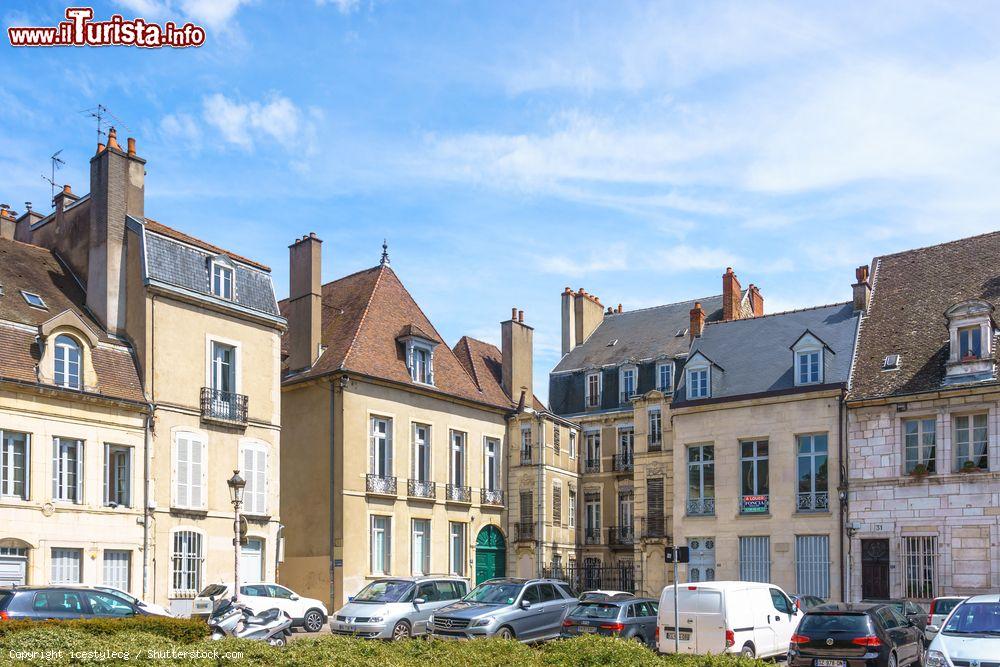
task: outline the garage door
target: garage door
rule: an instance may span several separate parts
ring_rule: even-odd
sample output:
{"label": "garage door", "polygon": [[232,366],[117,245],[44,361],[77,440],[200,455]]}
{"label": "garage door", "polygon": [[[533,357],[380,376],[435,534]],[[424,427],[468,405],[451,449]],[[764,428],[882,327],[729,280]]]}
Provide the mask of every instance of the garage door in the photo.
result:
{"label": "garage door", "polygon": [[22,556],[0,555],[0,585],[24,585],[26,582],[26,557]]}

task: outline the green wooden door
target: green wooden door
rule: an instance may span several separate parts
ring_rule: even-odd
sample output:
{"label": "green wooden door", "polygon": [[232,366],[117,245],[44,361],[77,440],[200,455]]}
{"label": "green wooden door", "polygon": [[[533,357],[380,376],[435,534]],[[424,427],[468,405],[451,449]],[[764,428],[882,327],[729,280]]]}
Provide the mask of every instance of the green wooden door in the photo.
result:
{"label": "green wooden door", "polygon": [[506,547],[505,540],[499,529],[491,525],[487,525],[478,534],[476,548],[476,574],[475,583],[477,584],[492,578],[506,576]]}

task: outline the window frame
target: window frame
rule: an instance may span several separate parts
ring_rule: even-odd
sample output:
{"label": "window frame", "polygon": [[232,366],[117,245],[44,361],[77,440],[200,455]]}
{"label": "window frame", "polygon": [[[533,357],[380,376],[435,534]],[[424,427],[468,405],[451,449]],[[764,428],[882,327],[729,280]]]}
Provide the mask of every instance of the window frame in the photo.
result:
{"label": "window frame", "polygon": [[[768,438],[760,438],[756,439],[743,439],[739,441],[740,453],[739,463],[740,481],[740,515],[768,514],[770,509],[769,505],[770,497],[769,485],[770,469],[769,461],[770,445]],[[758,497],[762,496],[766,497],[766,510],[762,512],[748,511],[744,504],[746,498],[751,496]],[[752,474],[752,481],[747,478],[747,463]],[[745,453],[745,448],[749,445],[752,451],[749,455]],[[765,447],[765,454],[760,454],[761,444]],[[760,472],[763,466],[763,474]]]}
{"label": "window frame", "polygon": [[[249,515],[260,516],[267,516],[269,503],[269,476],[270,454],[268,446],[262,442],[254,441],[245,441],[240,443],[239,453],[241,470],[246,483],[244,494],[243,512]],[[253,471],[247,469],[246,465],[248,453],[253,455]],[[259,456],[263,456],[263,471],[256,468],[260,462]],[[262,483],[262,489],[257,489],[258,482]],[[256,500],[251,504],[251,498],[256,495]],[[258,479],[253,479],[253,475],[257,475]]]}
{"label": "window frame", "polygon": [[[84,363],[83,345],[80,340],[66,333],[59,333],[53,342],[53,383],[57,386],[67,389],[76,390],[83,390]],[[75,363],[76,369],[74,374],[70,369]],[[70,357],[75,354],[75,360]]]}
{"label": "window frame", "polygon": [[449,575],[465,577],[467,564],[467,524],[463,522],[449,521]]}
{"label": "window frame", "polygon": [[[797,500],[805,494],[809,494],[812,506],[816,505],[815,499],[822,493],[829,494],[830,475],[829,470],[830,457],[829,434],[825,433],[816,433],[796,434],[796,458],[795,471],[797,482]],[[819,473],[822,466],[820,458],[824,459],[826,470],[824,474],[825,482],[821,490],[819,482]],[[808,490],[803,489],[803,482],[805,478],[802,467],[804,460],[808,462]],[[823,510],[803,510],[801,501],[797,501],[797,512]],[[819,451],[817,447],[819,438],[823,438],[823,450]],[[827,498],[827,508],[829,508],[829,498]],[[808,451],[804,450],[807,443]]]}
{"label": "window frame", "polygon": [[[410,550],[411,566],[411,576],[425,576],[431,573],[430,565],[431,561],[432,539],[432,532],[431,519],[427,518],[411,518],[411,546]],[[422,547],[420,558],[421,570],[418,571],[417,564],[417,556],[416,549],[417,541],[416,537],[419,533],[422,537],[421,541]],[[418,531],[418,525],[419,523],[422,530]]]}
{"label": "window frame", "polygon": [[[432,429],[431,425],[419,422],[413,422],[411,426],[411,453],[412,459],[411,472],[414,480],[421,482],[429,482],[432,478]],[[418,437],[418,433],[421,429],[425,432],[423,438]],[[421,465],[421,451],[423,451],[423,465]]]}
{"label": "window frame", "polygon": [[688,400],[694,400],[710,398],[712,394],[711,385],[711,370],[709,366],[698,366],[686,369],[687,380],[686,383],[686,392]]}
{"label": "window frame", "polygon": [[[658,362],[656,365],[656,378],[657,390],[668,395],[672,394],[674,374],[673,363],[671,360]],[[664,370],[666,370],[667,380],[666,384],[663,383],[663,378]]]}
{"label": "window frame", "polygon": [[[953,470],[957,472],[961,472],[966,461],[974,462],[973,470],[990,470],[989,421],[989,412],[972,412],[952,415],[952,428]],[[981,444],[983,453],[974,456],[973,452]],[[960,435],[964,431],[967,435],[964,443],[960,439]],[[976,418],[982,418],[982,425],[975,425]],[[965,420],[967,426],[963,427],[959,425],[960,420]],[[982,432],[982,440],[976,439],[976,434]],[[965,455],[961,453],[965,448]]]}
{"label": "window frame", "polygon": [[568,492],[567,512],[568,528],[576,528],[577,498],[577,491],[573,488],[569,488]]}
{"label": "window frame", "polygon": [[[406,366],[411,379],[415,383],[427,386],[435,386],[434,369],[434,354],[437,343],[410,337],[405,342],[406,347],[405,354]],[[426,358],[420,358],[417,353],[426,354]]]}
{"label": "window frame", "polygon": [[[181,509],[204,510],[207,506],[207,485],[208,455],[207,440],[202,434],[191,431],[177,431],[173,434],[172,451],[172,460],[171,507]],[[182,480],[179,455],[180,439],[185,439],[188,444],[187,468]],[[195,479],[193,455],[194,445],[200,449],[200,459],[198,463],[200,474]],[[186,485],[187,502],[181,503],[180,485],[183,480]],[[198,491],[199,503],[193,503],[194,489]]]}
{"label": "window frame", "polygon": [[[634,364],[625,364],[619,368],[619,390],[623,403],[638,395],[638,367]],[[626,390],[626,378],[630,378],[630,382],[631,386],[629,390]]]}
{"label": "window frame", "polygon": [[982,327],[978,324],[959,326],[956,330],[959,349],[958,357],[960,361],[983,359]]}
{"label": "window frame", "polygon": [[[223,261],[218,258],[214,258],[211,262],[210,281],[210,291],[213,296],[228,301],[235,301],[236,293],[235,267],[226,261]],[[221,289],[217,289],[217,282]],[[228,280],[226,275],[228,271]],[[228,285],[228,291],[225,289]]]}
{"label": "window frame", "polygon": [[[501,455],[501,440],[495,437],[489,436],[484,436],[483,445],[483,460],[484,464],[483,475],[483,488],[488,491],[495,491],[499,489],[500,485]],[[492,461],[492,474],[489,466]]]}
{"label": "window frame", "polygon": [[[924,464],[928,473],[937,473],[936,463],[938,450],[937,435],[937,418],[935,414],[929,416],[918,416],[901,420],[900,424],[903,450],[903,472],[908,475],[912,474],[917,465]],[[917,431],[913,433],[908,433],[908,424],[917,424]],[[909,453],[915,449],[917,453],[917,457],[911,465]],[[916,447],[911,446],[909,441],[911,435],[916,437]],[[933,442],[929,445],[924,442],[928,435],[933,436]],[[930,448],[932,452],[931,456],[927,457],[925,448]],[[930,431],[925,430],[928,424],[932,425]]]}
{"label": "window frame", "polygon": [[[77,504],[84,504],[85,442],[81,439],[58,436],[53,436],[52,497],[53,501]],[[73,471],[68,469],[68,456],[64,451],[64,445],[70,445],[74,447],[75,460],[73,464]],[[72,475],[72,493],[70,493],[70,479]]]}
{"label": "window frame", "polygon": [[599,371],[585,373],[585,408],[599,408],[601,404],[603,389],[603,374]]}
{"label": "window frame", "polygon": [[[104,448],[103,477],[104,481],[103,502],[105,506],[113,506],[132,507],[133,497],[132,493],[133,453],[133,447],[119,444],[105,443]],[[125,471],[124,480],[119,479],[117,472],[117,464],[116,457],[121,454],[125,454]],[[123,481],[124,493],[118,487]],[[116,464],[116,469],[112,469],[113,460]],[[120,499],[124,495],[124,500]]]}
{"label": "window frame", "polygon": [[[83,549],[71,547],[59,547],[53,546],[50,550],[51,563],[50,572],[50,583],[54,585],[79,584],[83,583]],[[65,564],[57,570],[57,565],[63,562],[68,557],[75,561],[75,566],[70,567],[68,571],[75,574],[75,578],[62,578],[67,571]]]}
{"label": "window frame", "polygon": [[[686,446],[687,454],[685,463],[687,468],[687,502],[696,501],[703,503],[707,500],[715,500],[716,483],[715,468],[717,462],[714,453],[714,443],[700,443]],[[692,468],[696,468],[698,472],[698,496],[693,497],[691,493],[693,488],[692,479]],[[705,472],[710,467],[711,469],[711,482],[712,495],[706,495]],[[695,450],[700,454],[697,460],[692,460],[692,454]],[[706,450],[712,455],[709,461],[704,458]],[[706,511],[695,516],[713,515],[714,511],[710,513]]]}
{"label": "window frame", "polygon": [[[391,561],[392,549],[391,545],[392,533],[392,516],[387,515],[371,514],[369,521],[369,550],[370,554],[369,563],[370,574],[374,576],[391,576]],[[380,533],[382,538],[380,552],[376,546],[376,538]],[[378,567],[377,556],[381,562],[381,571]],[[381,521],[382,525],[378,526]]]}
{"label": "window frame", "polygon": [[[29,306],[41,310],[48,310],[48,307],[43,297],[37,293],[29,292],[25,290],[20,290],[23,299]],[[34,304],[33,299],[37,300],[39,302]]]}
{"label": "window frame", "polygon": [[456,487],[466,486],[468,461],[467,460],[467,433],[454,429],[449,429],[449,479],[451,484]]}
{"label": "window frame", "polygon": [[[392,417],[376,414],[370,414],[368,419],[369,427],[369,458],[368,471],[371,475],[383,478],[393,477],[393,441],[394,421]],[[385,428],[384,432],[378,430],[380,424],[384,424]]]}
{"label": "window frame", "polygon": [[[188,527],[178,527],[171,531],[170,593],[174,596],[181,596],[185,597],[197,595],[202,589],[202,584],[204,580],[205,544],[205,534],[200,530]],[[193,586],[177,586],[179,580],[183,584],[189,584],[193,582]]]}
{"label": "window frame", "polygon": [[[7,498],[18,498],[25,501],[30,499],[31,445],[31,434],[26,432],[0,429],[0,497]],[[21,480],[17,479],[16,453],[15,446],[21,446]],[[19,481],[21,485],[21,493],[16,493],[15,489]],[[23,436],[19,443],[14,441],[12,436]]]}
{"label": "window frame", "polygon": [[570,459],[575,459],[577,455],[577,435],[576,431],[571,428],[568,432],[568,455]]}
{"label": "window frame", "polygon": [[647,421],[648,425],[647,434],[647,447],[653,444],[662,445],[662,415],[657,406],[647,411]]}

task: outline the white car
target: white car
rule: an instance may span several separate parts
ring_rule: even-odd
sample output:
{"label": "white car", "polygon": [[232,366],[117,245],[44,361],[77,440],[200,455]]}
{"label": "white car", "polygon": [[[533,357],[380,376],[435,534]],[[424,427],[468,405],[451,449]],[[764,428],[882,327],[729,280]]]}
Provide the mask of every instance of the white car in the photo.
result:
{"label": "white car", "polygon": [[990,594],[970,597],[954,608],[939,628],[934,628],[937,632],[926,653],[925,667],[945,667],[994,664],[1000,655],[1000,594]]}
{"label": "white car", "polygon": [[[260,613],[272,608],[277,608],[289,614],[293,621],[293,627],[301,627],[310,632],[320,631],[327,622],[328,611],[324,603],[319,600],[301,597],[286,587],[269,582],[241,583],[239,600],[255,613]],[[232,598],[233,583],[217,583],[206,586],[193,601],[192,618],[206,618],[210,616],[220,600]]]}

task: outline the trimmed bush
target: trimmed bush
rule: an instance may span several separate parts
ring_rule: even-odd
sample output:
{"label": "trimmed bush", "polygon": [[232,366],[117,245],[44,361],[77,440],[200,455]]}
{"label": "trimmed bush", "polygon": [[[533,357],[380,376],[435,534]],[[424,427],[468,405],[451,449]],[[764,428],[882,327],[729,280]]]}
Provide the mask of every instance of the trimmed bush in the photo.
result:
{"label": "trimmed bush", "polygon": [[42,628],[71,629],[89,635],[115,635],[125,632],[140,632],[158,636],[180,643],[190,643],[206,638],[210,633],[207,623],[202,620],[149,616],[137,616],[125,618],[97,618],[61,621],[47,621],[15,620],[0,622],[0,639],[11,634]]}

